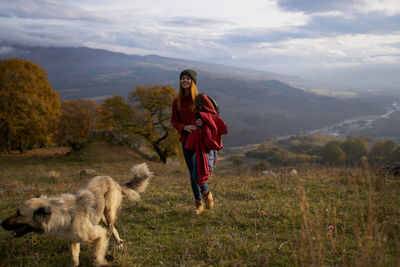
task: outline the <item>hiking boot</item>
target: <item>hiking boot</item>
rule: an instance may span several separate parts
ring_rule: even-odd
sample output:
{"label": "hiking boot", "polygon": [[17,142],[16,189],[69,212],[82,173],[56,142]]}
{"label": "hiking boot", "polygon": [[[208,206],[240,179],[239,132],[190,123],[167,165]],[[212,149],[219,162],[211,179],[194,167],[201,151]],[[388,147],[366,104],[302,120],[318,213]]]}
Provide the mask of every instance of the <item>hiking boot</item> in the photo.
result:
{"label": "hiking boot", "polygon": [[213,204],[213,200],[212,193],[208,190],[203,192],[202,193],[203,196],[205,201],[205,205],[207,209],[211,209],[212,208],[214,203]]}
{"label": "hiking boot", "polygon": [[204,210],[202,202],[198,200],[195,200],[195,206],[194,213],[195,215],[199,215]]}

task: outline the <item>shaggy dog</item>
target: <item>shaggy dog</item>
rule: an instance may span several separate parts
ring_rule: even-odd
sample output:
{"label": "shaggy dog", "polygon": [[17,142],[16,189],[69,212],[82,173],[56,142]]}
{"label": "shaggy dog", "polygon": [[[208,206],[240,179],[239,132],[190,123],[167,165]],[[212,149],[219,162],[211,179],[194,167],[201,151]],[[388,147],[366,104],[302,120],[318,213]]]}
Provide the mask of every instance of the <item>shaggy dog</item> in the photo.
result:
{"label": "shaggy dog", "polygon": [[[121,248],[123,242],[114,226],[123,195],[134,201],[138,201],[140,197],[139,193],[143,192],[147,187],[149,179],[153,174],[150,172],[146,163],[143,163],[132,167],[133,178],[130,182],[123,184],[119,184],[109,176],[97,176],[91,179],[85,187],[74,194],[63,194],[57,197],[50,197],[42,196],[28,200],[21,204],[17,209],[16,214],[3,221],[1,225],[5,229],[11,232],[14,237],[20,237],[30,232],[34,232],[55,235],[69,242],[73,266],[79,266],[80,242],[94,242],[94,264],[97,266],[103,266],[108,264],[105,255],[108,245],[108,240],[112,234]],[[105,228],[99,225],[100,220],[107,227]]]}

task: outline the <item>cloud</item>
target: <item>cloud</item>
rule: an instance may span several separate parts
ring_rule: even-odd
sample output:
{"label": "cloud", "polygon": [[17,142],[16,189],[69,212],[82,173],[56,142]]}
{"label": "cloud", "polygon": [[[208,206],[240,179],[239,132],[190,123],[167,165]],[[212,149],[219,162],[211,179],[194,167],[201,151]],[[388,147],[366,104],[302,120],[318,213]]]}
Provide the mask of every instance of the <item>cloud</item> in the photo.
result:
{"label": "cloud", "polygon": [[355,17],[335,16],[313,16],[307,25],[301,26],[298,28],[300,29],[315,33],[319,35],[325,35],[356,34],[374,33],[377,34],[386,34],[395,31],[400,31],[400,14],[392,16],[385,16],[381,13],[376,12],[368,14],[361,14]]}
{"label": "cloud", "polygon": [[5,46],[0,46],[0,55],[3,55],[12,53],[14,50],[14,48],[9,46],[3,45]]}
{"label": "cloud", "polygon": [[87,21],[105,23],[109,22],[113,20],[112,18],[106,17],[99,13],[94,12],[85,10],[77,7],[68,5],[61,2],[46,0],[48,1],[43,0],[39,1],[35,0],[33,1],[22,1],[24,3],[20,3],[21,1],[6,1],[1,4],[0,17],[9,18],[34,19],[47,20],[68,20]]}
{"label": "cloud", "polygon": [[400,13],[400,1],[396,0],[363,0],[360,5],[356,6],[356,10],[361,13],[370,13],[379,12],[388,16],[390,16],[395,15]]}
{"label": "cloud", "polygon": [[163,25],[167,26],[184,28],[189,27],[210,27],[215,28],[221,26],[219,25],[223,25],[232,24],[228,21],[221,20],[215,19],[202,18],[190,17],[173,17],[175,18],[170,18],[162,22]]}
{"label": "cloud", "polygon": [[0,26],[0,43],[3,42],[13,44],[25,45],[36,46],[46,46],[44,47],[53,46],[67,47],[70,46],[72,47],[79,46],[80,40],[74,35],[69,35],[65,33],[59,29],[59,33],[37,32],[16,29],[5,26]]}
{"label": "cloud", "polygon": [[238,46],[242,45],[269,42],[277,42],[291,39],[312,38],[315,34],[310,31],[304,30],[295,27],[276,29],[238,29],[233,31],[227,32],[217,41],[226,45]]}
{"label": "cloud", "polygon": [[281,8],[285,10],[292,11],[299,11],[308,14],[320,13],[339,12],[346,14],[351,13],[369,13],[380,12],[386,15],[392,15],[400,13],[400,2],[397,0],[331,0],[327,1],[319,0],[277,0],[277,5]]}
{"label": "cloud", "polygon": [[392,53],[393,54],[383,54],[371,55],[371,58],[397,58],[395,57],[400,58],[400,52],[396,54]]}
{"label": "cloud", "polygon": [[391,45],[391,47],[400,49],[400,42],[394,42],[389,45],[390,47]]}
{"label": "cloud", "polygon": [[332,1],[332,0],[327,1],[321,0],[277,0],[278,6],[286,10],[293,11],[301,11],[307,13],[325,12],[336,11],[340,11],[353,8],[360,1],[354,0],[336,0]]}
{"label": "cloud", "polygon": [[247,46],[256,45],[260,43],[276,43],[280,45],[281,42],[296,39],[304,39],[311,43],[312,39],[329,38],[334,38],[346,35],[358,35],[362,34],[383,35],[387,35],[393,32],[400,32],[400,15],[389,16],[385,16],[381,13],[376,12],[368,15],[364,14],[355,18],[351,17],[346,17],[339,15],[316,15],[311,18],[308,23],[304,25],[275,29],[237,29],[226,32],[216,41],[222,45],[233,46]]}
{"label": "cloud", "polygon": [[247,43],[228,53],[239,56],[233,58],[227,56],[213,59],[220,63],[242,67],[250,68],[303,76],[309,76],[313,73],[320,72],[323,70],[331,70],[350,67],[376,65],[377,64],[395,64],[400,62],[399,54],[400,50],[399,44],[400,36],[393,33],[385,35],[377,34],[350,34],[327,36],[314,36],[299,38],[293,38],[283,39],[279,41]]}
{"label": "cloud", "polygon": [[291,73],[325,68],[400,61],[398,54],[400,50],[400,0],[395,0],[218,0],[205,0],[201,1],[187,0],[166,1],[152,0],[141,1],[137,0],[89,0],[85,1],[73,0],[68,1],[56,0],[0,0],[0,41],[25,45],[44,46],[86,46],[139,55],[154,54],[170,57],[229,64],[239,66]]}

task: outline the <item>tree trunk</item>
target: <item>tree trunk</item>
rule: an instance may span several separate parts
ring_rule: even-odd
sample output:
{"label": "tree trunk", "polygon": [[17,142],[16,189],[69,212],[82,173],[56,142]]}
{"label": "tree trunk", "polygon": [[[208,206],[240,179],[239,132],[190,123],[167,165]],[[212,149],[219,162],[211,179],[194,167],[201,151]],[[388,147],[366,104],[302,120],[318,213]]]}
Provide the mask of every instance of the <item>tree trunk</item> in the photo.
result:
{"label": "tree trunk", "polygon": [[155,151],[158,155],[161,161],[165,164],[166,164],[167,159],[167,155],[166,151],[163,150],[159,147],[158,142],[152,142],[153,147]]}

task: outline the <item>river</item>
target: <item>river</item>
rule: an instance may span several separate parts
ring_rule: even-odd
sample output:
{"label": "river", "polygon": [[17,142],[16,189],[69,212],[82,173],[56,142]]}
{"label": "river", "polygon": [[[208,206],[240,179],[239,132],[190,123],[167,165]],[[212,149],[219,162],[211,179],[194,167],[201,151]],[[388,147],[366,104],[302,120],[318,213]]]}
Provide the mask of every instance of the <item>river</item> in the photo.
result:
{"label": "river", "polygon": [[[305,132],[307,134],[319,133],[331,136],[339,136],[344,137],[356,132],[361,132],[372,127],[374,122],[381,119],[390,119],[394,115],[398,113],[400,114],[400,102],[395,102],[386,108],[386,113],[379,115],[374,115],[359,117],[354,118],[346,120],[342,122],[326,127]],[[400,128],[399,130],[399,136],[400,134]]]}

